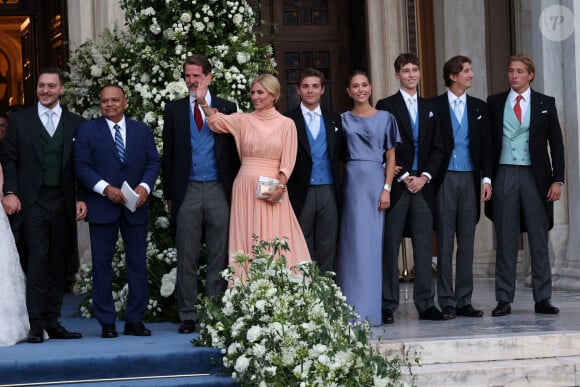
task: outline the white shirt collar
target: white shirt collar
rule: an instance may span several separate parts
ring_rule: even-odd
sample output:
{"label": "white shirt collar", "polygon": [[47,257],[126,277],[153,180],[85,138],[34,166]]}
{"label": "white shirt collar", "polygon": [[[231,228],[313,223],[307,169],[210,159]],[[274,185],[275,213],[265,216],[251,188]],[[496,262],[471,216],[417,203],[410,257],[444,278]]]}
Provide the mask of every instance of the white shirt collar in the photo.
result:
{"label": "white shirt collar", "polygon": [[38,114],[41,119],[45,119],[45,115],[47,111],[52,110],[55,115],[57,119],[56,121],[58,122],[58,120],[62,114],[62,107],[58,101],[57,105],[52,109],[49,109],[43,105],[42,105],[39,101],[37,105],[38,107]]}
{"label": "white shirt collar", "polygon": [[453,106],[456,99],[459,99],[463,104],[463,106],[466,106],[466,92],[464,92],[461,96],[457,96],[449,90],[448,89],[447,94],[449,102],[450,105]]}
{"label": "white shirt collar", "polygon": [[314,110],[312,110],[308,109],[301,101],[300,105],[303,116],[306,116],[308,112],[312,112],[316,113],[316,115],[320,117],[321,115],[321,109],[319,104]]}
{"label": "white shirt collar", "polygon": [[115,131],[114,127],[115,125],[119,125],[121,129],[121,132],[125,132],[126,128],[125,116],[123,116],[123,117],[120,121],[116,123],[106,118],[105,119],[110,130],[114,133]]}
{"label": "white shirt collar", "polygon": [[400,92],[404,99],[407,104],[409,99],[410,98],[414,98],[416,102],[417,100],[418,102],[418,97],[416,92],[414,95],[411,95],[407,93],[407,92],[402,89],[400,89]]}
{"label": "white shirt collar", "polygon": [[530,102],[531,94],[531,87],[528,87],[527,90],[520,94],[519,94],[514,90],[510,88],[510,91],[508,97],[511,103],[514,104],[518,95],[522,95],[523,98],[525,102],[529,103]]}

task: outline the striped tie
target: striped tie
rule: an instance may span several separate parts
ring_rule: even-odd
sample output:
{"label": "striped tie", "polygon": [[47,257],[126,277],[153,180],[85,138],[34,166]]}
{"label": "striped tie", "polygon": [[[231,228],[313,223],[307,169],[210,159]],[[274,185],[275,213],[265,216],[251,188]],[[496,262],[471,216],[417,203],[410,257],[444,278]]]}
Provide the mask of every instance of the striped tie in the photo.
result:
{"label": "striped tie", "polygon": [[113,128],[115,129],[115,143],[119,158],[120,158],[121,162],[125,161],[124,160],[125,154],[125,148],[122,136],[121,135],[120,126],[116,123]]}

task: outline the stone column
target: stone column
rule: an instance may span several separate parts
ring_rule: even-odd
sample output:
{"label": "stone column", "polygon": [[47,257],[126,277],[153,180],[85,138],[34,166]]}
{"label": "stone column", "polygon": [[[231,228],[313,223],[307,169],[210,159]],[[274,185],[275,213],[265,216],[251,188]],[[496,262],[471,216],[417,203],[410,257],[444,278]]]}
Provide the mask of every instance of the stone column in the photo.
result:
{"label": "stone column", "polygon": [[105,28],[113,28],[116,24],[121,29],[124,24],[124,16],[117,0],[70,0],[67,2],[68,24],[71,50],[73,51],[87,39],[93,39],[99,35]]}
{"label": "stone column", "polygon": [[369,51],[369,71],[373,88],[372,103],[374,104],[379,100],[396,92],[399,88],[399,84],[394,75],[393,63],[397,56],[401,53],[407,50],[406,25],[407,15],[400,0],[367,0],[367,7],[368,29],[367,34]]}

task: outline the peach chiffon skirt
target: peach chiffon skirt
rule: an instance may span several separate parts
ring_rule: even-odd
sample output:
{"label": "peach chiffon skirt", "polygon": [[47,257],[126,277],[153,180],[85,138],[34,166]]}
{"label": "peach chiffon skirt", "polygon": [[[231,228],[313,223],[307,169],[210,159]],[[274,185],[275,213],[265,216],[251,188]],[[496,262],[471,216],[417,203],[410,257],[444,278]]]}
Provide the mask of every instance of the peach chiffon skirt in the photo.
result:
{"label": "peach chiffon skirt", "polygon": [[[252,236],[255,234],[259,240],[271,241],[275,236],[287,241],[290,251],[283,253],[287,260],[287,266],[290,267],[297,263],[310,261],[310,257],[306,242],[295,214],[289,201],[287,193],[283,195],[283,201],[273,203],[256,197],[256,188],[259,177],[264,176],[276,178],[279,172],[280,160],[251,157],[243,157],[241,168],[233,184],[229,237],[229,252],[233,253],[240,250],[250,253],[255,242]],[[238,264],[230,263],[234,266]]]}

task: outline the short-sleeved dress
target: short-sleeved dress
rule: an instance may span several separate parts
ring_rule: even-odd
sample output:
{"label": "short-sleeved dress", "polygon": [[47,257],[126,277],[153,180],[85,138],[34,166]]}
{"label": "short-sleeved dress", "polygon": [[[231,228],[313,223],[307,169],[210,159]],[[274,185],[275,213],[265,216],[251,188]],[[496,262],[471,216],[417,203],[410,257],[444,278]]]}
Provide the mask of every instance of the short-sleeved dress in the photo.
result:
{"label": "short-sleeved dress", "polygon": [[230,254],[239,250],[249,253],[254,242],[251,235],[256,234],[260,240],[270,241],[277,236],[287,240],[291,251],[285,253],[288,267],[300,262],[310,261],[310,256],[304,236],[286,193],[284,194],[282,202],[273,203],[256,197],[256,186],[260,176],[278,178],[280,172],[289,177],[294,167],[297,149],[297,136],[294,122],[272,108],[267,110],[227,115],[217,113],[206,119],[212,130],[218,133],[230,133],[234,136],[241,161],[241,167],[233,183],[229,238],[229,248]]}
{"label": "short-sleeved dress", "polygon": [[386,151],[400,143],[399,131],[394,117],[388,112],[379,110],[374,115],[367,117],[357,116],[348,111],[341,115],[347,146],[347,157],[343,188],[342,210],[337,265],[337,282],[348,302],[363,319],[368,319],[371,325],[380,325],[382,321],[381,314],[382,270],[382,244],[385,212],[378,209],[378,204],[385,180],[384,155]]}

